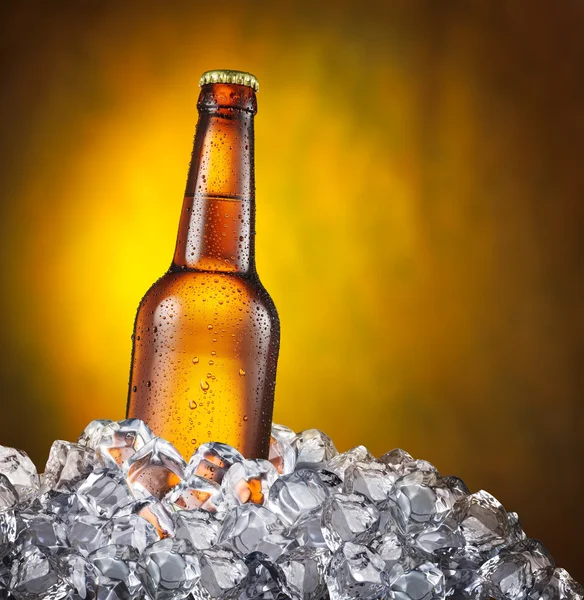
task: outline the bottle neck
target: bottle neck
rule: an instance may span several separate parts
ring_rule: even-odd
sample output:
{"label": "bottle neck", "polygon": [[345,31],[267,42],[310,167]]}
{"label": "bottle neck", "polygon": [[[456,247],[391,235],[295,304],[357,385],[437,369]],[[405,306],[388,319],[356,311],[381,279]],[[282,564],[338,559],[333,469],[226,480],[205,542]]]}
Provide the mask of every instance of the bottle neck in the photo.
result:
{"label": "bottle neck", "polygon": [[207,271],[251,273],[255,272],[255,193],[254,170],[254,138],[253,121],[256,110],[255,92],[251,88],[233,84],[209,84],[203,86],[198,104],[199,116],[172,268]]}

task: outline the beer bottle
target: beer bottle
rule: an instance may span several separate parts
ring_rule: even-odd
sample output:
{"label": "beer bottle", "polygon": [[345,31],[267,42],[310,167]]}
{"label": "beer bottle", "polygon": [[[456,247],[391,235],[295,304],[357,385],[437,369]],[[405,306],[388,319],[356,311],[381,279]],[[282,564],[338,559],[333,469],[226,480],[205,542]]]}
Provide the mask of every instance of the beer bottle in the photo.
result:
{"label": "beer bottle", "polygon": [[255,263],[254,115],[257,111],[256,93],[259,84],[254,76],[243,72],[222,70],[203,73],[200,82],[201,89],[197,105],[199,114],[173,262],[168,272],[152,286],[141,301],[135,321],[127,416],[144,420],[156,434],[172,442],[187,460],[200,444],[210,441],[222,442],[237,448],[246,458],[264,458],[268,456],[279,342],[279,319],[273,302],[258,278]]}

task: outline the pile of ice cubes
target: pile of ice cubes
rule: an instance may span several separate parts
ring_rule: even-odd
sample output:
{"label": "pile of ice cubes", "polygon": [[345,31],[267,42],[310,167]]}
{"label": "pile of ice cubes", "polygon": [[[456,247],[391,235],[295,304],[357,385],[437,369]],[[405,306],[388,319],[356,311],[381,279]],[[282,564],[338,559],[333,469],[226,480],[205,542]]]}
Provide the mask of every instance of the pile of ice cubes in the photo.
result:
{"label": "pile of ice cubes", "polygon": [[0,597],[21,600],[53,599],[143,600],[435,600],[440,599],[555,600],[584,598],[584,589],[556,565],[540,541],[525,537],[515,513],[508,513],[494,497],[484,491],[471,494],[460,478],[440,475],[434,466],[397,448],[376,459],[362,445],[340,454],[328,436],[314,428],[297,433],[274,423],[269,460],[247,460],[235,449],[220,443],[202,444],[187,463],[169,442],[157,437],[141,420],[91,421],[77,442],[55,441],[42,476],[24,452],[0,446]]}

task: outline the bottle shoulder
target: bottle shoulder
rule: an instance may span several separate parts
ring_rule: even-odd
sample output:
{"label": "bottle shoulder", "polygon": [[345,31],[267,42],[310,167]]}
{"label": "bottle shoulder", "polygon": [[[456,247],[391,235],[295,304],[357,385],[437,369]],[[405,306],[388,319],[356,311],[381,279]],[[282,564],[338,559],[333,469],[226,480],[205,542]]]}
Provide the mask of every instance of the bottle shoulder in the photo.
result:
{"label": "bottle shoulder", "polygon": [[193,309],[197,306],[204,308],[214,306],[222,311],[229,307],[255,306],[264,308],[271,314],[274,319],[279,319],[274,302],[256,274],[224,273],[182,270],[180,271],[169,271],[152,284],[142,299],[139,310],[154,310],[159,306],[170,301],[186,308]]}

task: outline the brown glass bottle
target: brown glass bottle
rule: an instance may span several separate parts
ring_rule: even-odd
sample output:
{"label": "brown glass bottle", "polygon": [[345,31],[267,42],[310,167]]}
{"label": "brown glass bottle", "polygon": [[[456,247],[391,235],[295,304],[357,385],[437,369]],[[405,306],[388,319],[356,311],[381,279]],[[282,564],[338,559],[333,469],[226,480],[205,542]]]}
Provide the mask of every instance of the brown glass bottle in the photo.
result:
{"label": "brown glass bottle", "polygon": [[135,324],[127,415],[145,420],[156,434],[170,440],[187,459],[200,444],[212,440],[232,445],[249,458],[268,458],[279,341],[279,319],[273,302],[258,278],[255,265],[254,116],[257,110],[255,89],[258,81],[246,74],[222,71],[203,75],[202,81],[224,81],[215,83],[203,83],[197,106],[199,114],[174,258],[169,271],[151,287],[140,303]]}

